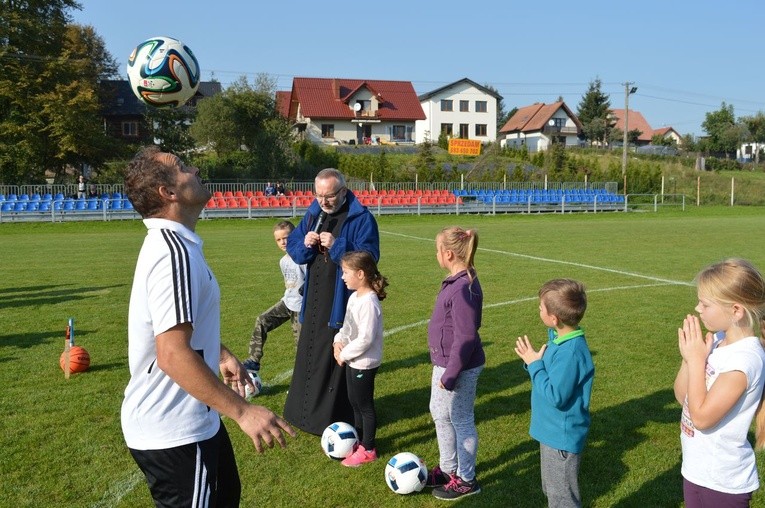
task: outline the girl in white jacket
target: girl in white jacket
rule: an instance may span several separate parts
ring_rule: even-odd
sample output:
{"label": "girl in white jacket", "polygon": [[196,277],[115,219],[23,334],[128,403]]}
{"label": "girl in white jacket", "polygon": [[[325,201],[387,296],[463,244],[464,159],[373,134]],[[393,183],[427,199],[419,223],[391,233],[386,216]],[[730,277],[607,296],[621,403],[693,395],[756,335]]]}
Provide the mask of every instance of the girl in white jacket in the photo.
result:
{"label": "girl in white jacket", "polygon": [[387,279],[381,275],[372,256],[366,251],[347,252],[341,259],[342,278],[348,289],[354,291],[348,301],[343,325],[333,340],[334,358],[341,367],[347,363],[346,378],[348,395],[354,414],[354,425],[360,438],[360,443],[353,453],[341,462],[343,466],[356,467],[378,459],[375,445],[376,423],[376,415],[374,403],[374,380],[382,359],[383,323],[380,301],[386,297],[385,288],[388,284]]}

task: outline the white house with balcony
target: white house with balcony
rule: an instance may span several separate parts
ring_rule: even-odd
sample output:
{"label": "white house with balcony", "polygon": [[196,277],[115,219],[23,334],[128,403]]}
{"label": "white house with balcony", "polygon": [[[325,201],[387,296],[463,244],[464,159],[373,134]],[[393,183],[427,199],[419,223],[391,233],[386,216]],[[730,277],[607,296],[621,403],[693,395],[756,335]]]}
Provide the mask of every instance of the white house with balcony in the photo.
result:
{"label": "white house with balcony", "polygon": [[426,118],[415,123],[415,143],[421,143],[428,139],[434,143],[442,132],[450,137],[479,140],[483,142],[491,142],[496,141],[498,101],[503,98],[495,92],[467,78],[462,79],[421,95],[418,98]]}
{"label": "white house with balcony", "polygon": [[565,146],[579,146],[582,132],[582,126],[576,115],[569,109],[562,100],[551,104],[537,103],[520,108],[506,123],[500,130],[500,145],[504,147],[524,147],[531,152],[545,151],[552,143],[559,143]]}

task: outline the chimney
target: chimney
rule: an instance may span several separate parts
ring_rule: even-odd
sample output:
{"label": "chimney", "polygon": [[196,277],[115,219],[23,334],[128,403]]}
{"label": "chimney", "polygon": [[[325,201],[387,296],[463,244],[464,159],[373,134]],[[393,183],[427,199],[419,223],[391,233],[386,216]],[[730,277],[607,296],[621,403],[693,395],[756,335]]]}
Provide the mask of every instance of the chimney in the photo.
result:
{"label": "chimney", "polygon": [[334,96],[334,98],[338,99],[340,98],[339,91],[339,86],[338,82],[336,78],[332,78],[332,92]]}

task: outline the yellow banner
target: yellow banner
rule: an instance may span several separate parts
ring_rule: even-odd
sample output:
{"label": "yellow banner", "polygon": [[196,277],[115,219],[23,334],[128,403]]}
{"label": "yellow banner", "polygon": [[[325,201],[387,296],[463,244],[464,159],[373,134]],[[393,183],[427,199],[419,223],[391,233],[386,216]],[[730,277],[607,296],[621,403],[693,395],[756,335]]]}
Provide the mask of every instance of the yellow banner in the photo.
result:
{"label": "yellow banner", "polygon": [[458,139],[449,139],[448,152],[450,154],[467,155],[471,155],[475,156],[480,155],[481,148],[481,144],[480,140]]}

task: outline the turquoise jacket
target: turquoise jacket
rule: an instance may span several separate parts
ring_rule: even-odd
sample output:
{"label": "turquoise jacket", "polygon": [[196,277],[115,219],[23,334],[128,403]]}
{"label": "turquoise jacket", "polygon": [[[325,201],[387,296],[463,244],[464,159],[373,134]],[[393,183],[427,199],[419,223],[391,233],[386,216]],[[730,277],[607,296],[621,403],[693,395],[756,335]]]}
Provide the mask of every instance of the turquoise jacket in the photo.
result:
{"label": "turquoise jacket", "polygon": [[532,438],[549,447],[577,454],[583,450],[590,425],[590,400],[594,376],[594,366],[588,346],[583,333],[571,332],[575,337],[565,340],[566,336],[550,339],[542,359],[533,362],[526,367],[531,379],[531,415],[530,434]]}

